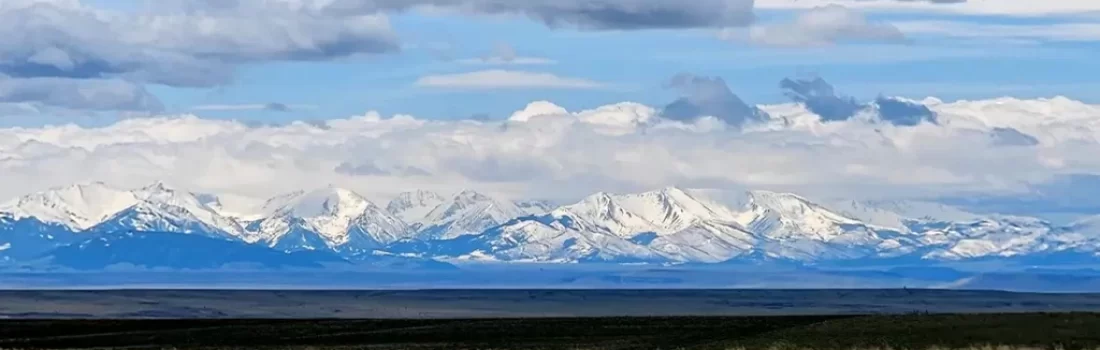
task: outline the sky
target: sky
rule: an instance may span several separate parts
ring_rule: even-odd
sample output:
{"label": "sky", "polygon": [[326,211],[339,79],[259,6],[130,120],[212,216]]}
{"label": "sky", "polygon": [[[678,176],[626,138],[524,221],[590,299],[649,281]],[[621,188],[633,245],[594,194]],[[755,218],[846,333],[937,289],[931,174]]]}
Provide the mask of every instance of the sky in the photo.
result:
{"label": "sky", "polygon": [[262,197],[327,182],[385,197],[401,189],[430,187],[443,191],[472,187],[516,197],[560,197],[563,201],[599,190],[632,191],[664,186],[763,187],[831,196],[890,198],[995,198],[1024,196],[1054,210],[1066,210],[1049,195],[1093,180],[1100,167],[1089,155],[1100,149],[1100,27],[1100,3],[1089,0],[557,0],[165,0],[4,0],[0,8],[0,70],[0,183],[0,200],[29,191],[81,181],[112,181],[127,185],[163,180],[201,191],[233,191]]}
{"label": "sky", "polygon": [[[1095,14],[1100,5],[1078,0],[1059,0],[1022,8],[1017,0],[923,1],[703,0],[688,6],[671,1],[637,0],[499,2],[495,1],[174,0],[170,1],[108,0],[14,0],[3,4],[6,37],[23,37],[3,48],[5,85],[20,84],[11,78],[29,74],[25,62],[65,52],[71,60],[108,64],[125,71],[84,72],[104,81],[68,81],[55,84],[85,84],[84,89],[140,89],[141,95],[126,101],[77,106],[67,102],[9,91],[3,100],[66,109],[47,114],[97,115],[112,120],[120,114],[200,114],[205,117],[268,122],[344,117],[373,109],[384,114],[404,113],[434,119],[460,119],[474,116],[502,119],[533,100],[549,99],[569,108],[592,108],[617,100],[657,105],[674,99],[677,93],[664,87],[669,78],[681,72],[723,77],[740,97],[755,104],[785,102],[776,82],[788,76],[815,74],[827,79],[848,95],[867,99],[882,94],[919,98],[934,96],[945,100],[1066,95],[1084,101],[1097,101],[1098,64],[1092,57],[1100,31]],[[424,84],[443,77],[475,79],[487,71],[509,71],[473,86],[459,83]],[[22,125],[67,122],[57,118],[8,118],[3,122]],[[338,14],[340,6],[358,8],[362,13]],[[270,21],[251,17],[265,12]],[[194,78],[168,76],[171,71]]]}

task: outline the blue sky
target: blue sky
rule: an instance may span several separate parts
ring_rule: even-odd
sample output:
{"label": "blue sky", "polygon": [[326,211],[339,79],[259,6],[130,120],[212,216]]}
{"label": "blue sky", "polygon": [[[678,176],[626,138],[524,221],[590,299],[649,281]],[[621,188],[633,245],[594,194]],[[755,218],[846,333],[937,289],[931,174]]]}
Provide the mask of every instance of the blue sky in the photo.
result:
{"label": "blue sky", "polygon": [[[777,46],[751,40],[719,39],[720,30],[751,31],[758,27],[783,26],[816,9],[781,0],[756,1],[753,24],[692,25],[673,28],[590,30],[569,24],[548,26],[522,7],[514,13],[487,15],[422,10],[383,13],[402,50],[290,61],[276,57],[254,57],[230,63],[230,77],[216,84],[193,87],[136,80],[164,105],[153,114],[195,113],[206,117],[268,122],[346,117],[376,110],[386,115],[401,113],[431,119],[459,119],[480,115],[501,120],[533,100],[550,100],[569,109],[582,109],[629,100],[659,107],[677,98],[677,92],[664,87],[669,78],[679,73],[723,77],[732,91],[751,104],[786,102],[776,83],[785,77],[814,74],[829,80],[841,93],[868,100],[880,94],[920,98],[932,96],[947,100],[1001,97],[1047,97],[1063,95],[1084,101],[1100,101],[1100,64],[1093,58],[1100,49],[1094,27],[1052,30],[1061,25],[1097,23],[1094,17],[1070,13],[1045,14],[1041,5],[1032,13],[1005,12],[986,1],[947,5],[918,2],[899,5],[897,0],[877,0],[864,2],[815,0],[818,6],[846,6],[845,31],[822,42]],[[599,88],[549,88],[533,86],[471,89],[467,87],[418,87],[417,80],[428,76],[467,73],[494,69],[542,73],[599,83]],[[218,13],[219,8],[202,8],[202,0],[178,0],[143,4],[136,0],[86,0],[83,7],[128,16],[171,13],[172,4],[201,8],[201,16],[249,16],[259,2],[242,0],[235,14]],[[499,52],[503,46],[518,57],[550,60],[553,64],[505,65],[460,63]],[[5,118],[5,122],[32,126],[35,122],[66,120],[55,115],[118,115],[117,111],[100,109],[94,112],[65,110],[33,120]],[[897,29],[904,38],[847,40],[884,27]],[[1091,10],[1083,1],[1059,0],[1044,6],[1063,11],[1067,4]],[[255,107],[270,104],[291,105],[292,112],[265,110]],[[930,30],[928,23],[949,23],[947,30]],[[8,49],[8,59],[18,59],[18,47]],[[679,11],[672,1],[655,3]],[[1002,25],[1018,29],[1010,33],[997,29]],[[1028,29],[1037,27],[1050,28],[1051,34]],[[778,36],[803,35],[785,31]],[[810,32],[815,28],[793,28]],[[48,0],[19,0],[34,3]]]}
{"label": "blue sky", "polygon": [[[653,30],[641,32],[594,33],[570,30],[556,30],[522,19],[499,19],[489,20],[408,14],[392,17],[394,25],[412,47],[399,54],[338,62],[275,63],[244,67],[233,84],[223,88],[194,90],[164,89],[163,95],[168,105],[182,109],[201,104],[249,104],[271,102],[306,104],[319,107],[302,112],[313,118],[344,116],[375,109],[386,114],[405,113],[427,118],[463,118],[482,113],[502,119],[532,101],[546,99],[571,109],[591,108],[612,102],[633,101],[659,106],[675,98],[676,92],[663,87],[667,79],[680,72],[720,76],[729,82],[733,91],[751,103],[787,102],[777,86],[778,80],[803,73],[817,74],[829,80],[842,92],[865,100],[881,94],[921,98],[932,95],[946,100],[1002,97],[1046,97],[1064,95],[1087,101],[1100,101],[1100,63],[1093,59],[1100,46],[1092,42],[1074,43],[1047,42],[1027,44],[956,40],[930,35],[912,36],[912,44],[861,43],[815,48],[773,48],[721,41],[709,30]],[[419,77],[432,74],[451,74],[490,68],[513,68],[595,80],[612,86],[597,90],[527,89],[466,90],[424,88],[413,85]],[[557,64],[530,66],[473,66],[448,60],[486,56],[499,44],[511,45],[519,56],[549,58]],[[873,20],[888,22],[893,19],[927,19],[983,23],[1015,23],[1041,21],[993,17],[910,15],[872,15]],[[781,20],[791,14],[780,11],[761,14],[762,20]],[[290,116],[256,112],[253,118],[285,118]],[[241,117],[242,112],[209,114],[221,117]]]}

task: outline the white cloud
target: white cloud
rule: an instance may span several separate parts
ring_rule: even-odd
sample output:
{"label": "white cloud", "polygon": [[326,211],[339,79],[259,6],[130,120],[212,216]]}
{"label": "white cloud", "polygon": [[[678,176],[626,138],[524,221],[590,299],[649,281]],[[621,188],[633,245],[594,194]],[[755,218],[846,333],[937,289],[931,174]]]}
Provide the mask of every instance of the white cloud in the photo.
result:
{"label": "white cloud", "polygon": [[[661,119],[654,108],[629,102],[574,113],[547,102],[537,103],[507,122],[429,121],[407,116],[382,117],[376,113],[315,124],[251,127],[240,123],[182,116],[124,120],[106,127],[84,128],[72,125],[35,128],[0,128],[0,199],[53,186],[96,180],[127,187],[159,180],[190,189],[261,197],[330,184],[348,187],[379,199],[413,188],[450,191],[468,187],[509,196],[570,199],[597,191],[632,191],[672,185],[723,188],[753,188],[795,191],[809,195],[872,198],[905,198],[979,191],[1003,193],[1024,188],[1023,183],[1041,181],[1058,174],[1100,174],[1100,106],[1059,98],[1040,100],[1003,99],[983,101],[924,101],[939,114],[939,124],[898,127],[864,118],[826,123],[797,105],[762,106],[773,119],[739,130],[724,127],[713,118],[703,118],[691,124]],[[1039,144],[1004,146],[991,133],[998,128],[1010,128],[1036,139]],[[372,164],[371,171],[358,174],[336,170],[347,164]]]}
{"label": "white cloud", "polygon": [[424,87],[474,89],[516,89],[539,88],[568,89],[589,89],[604,88],[605,84],[590,80],[579,78],[562,77],[549,73],[502,70],[484,70],[475,72],[426,76],[417,80],[416,85]]}
{"label": "white cloud", "polygon": [[1088,16],[1100,15],[1100,2],[1088,0],[1048,0],[1038,1],[1016,0],[984,0],[948,1],[890,0],[756,0],[755,5],[757,9],[805,9],[833,4],[873,11],[924,12],[954,13],[976,15],[999,15],[1029,17],[1057,15]]}
{"label": "white cloud", "polygon": [[897,21],[892,23],[907,34],[921,34],[946,37],[989,40],[988,39],[1039,41],[1100,41],[1100,23],[1079,22],[1075,23],[1057,23],[1037,25],[980,23],[941,20],[935,21],[912,21]]}
{"label": "white cloud", "polygon": [[527,57],[519,56],[514,47],[505,43],[497,43],[494,47],[491,53],[483,57],[457,60],[457,62],[463,64],[486,65],[550,65],[558,63],[551,59],[536,57]]}
{"label": "white cloud", "polygon": [[[818,46],[829,45],[847,41],[901,43],[906,41],[905,35],[896,27],[890,24],[870,21],[860,12],[838,5],[829,5],[813,8],[799,14],[793,22],[789,23],[757,25],[748,29],[747,40],[756,44],[775,46]],[[744,37],[740,29],[726,29],[719,35],[726,40],[736,40]]]}

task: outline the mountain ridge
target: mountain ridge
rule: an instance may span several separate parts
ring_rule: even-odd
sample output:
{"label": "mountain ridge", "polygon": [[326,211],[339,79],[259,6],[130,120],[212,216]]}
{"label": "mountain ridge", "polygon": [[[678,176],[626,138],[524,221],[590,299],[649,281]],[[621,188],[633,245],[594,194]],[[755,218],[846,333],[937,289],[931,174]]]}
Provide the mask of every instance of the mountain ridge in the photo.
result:
{"label": "mountain ridge", "polygon": [[[796,194],[748,190],[737,206],[720,202],[698,191],[672,187],[647,192],[623,194],[598,193],[542,213],[519,204],[469,190],[448,197],[426,191],[407,191],[381,207],[352,191],[331,186],[310,191],[296,191],[267,200],[256,216],[232,217],[218,213],[216,195],[199,195],[157,183],[134,190],[117,190],[98,182],[57,188],[21,197],[0,207],[0,260],[18,260],[99,234],[118,232],[163,232],[196,235],[287,252],[330,252],[351,261],[386,255],[445,261],[572,263],[598,262],[689,263],[724,263],[748,260],[786,261],[809,264],[838,261],[897,259],[903,257],[929,262],[962,261],[995,258],[1016,258],[1068,252],[1096,255],[1100,248],[1099,219],[1062,227],[1028,217],[970,214],[953,208],[898,202],[880,204],[857,202],[819,203]],[[946,220],[929,215],[943,212]],[[99,222],[91,219],[108,215]]]}

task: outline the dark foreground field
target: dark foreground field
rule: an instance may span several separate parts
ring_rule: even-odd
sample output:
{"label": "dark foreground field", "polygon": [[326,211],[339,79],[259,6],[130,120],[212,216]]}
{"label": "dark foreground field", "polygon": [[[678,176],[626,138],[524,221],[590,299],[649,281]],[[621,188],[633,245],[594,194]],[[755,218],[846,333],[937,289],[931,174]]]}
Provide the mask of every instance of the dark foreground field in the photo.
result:
{"label": "dark foreground field", "polygon": [[66,320],[0,321],[0,348],[167,348],[374,349],[748,349],[759,348],[792,349],[956,349],[995,346],[1022,348],[1097,349],[1100,345],[1100,314],[1022,314],[768,317],[501,319],[444,320],[133,320],[118,321]]}
{"label": "dark foreground field", "polygon": [[985,291],[931,290],[387,290],[319,291],[234,290],[113,290],[91,291],[64,290],[44,291],[0,291],[0,318],[25,319],[129,319],[133,318],[190,319],[218,318],[227,319],[438,319],[620,317],[725,316],[777,316],[939,313],[970,314],[981,313],[1086,312],[1100,312],[1100,294],[1040,294]]}

